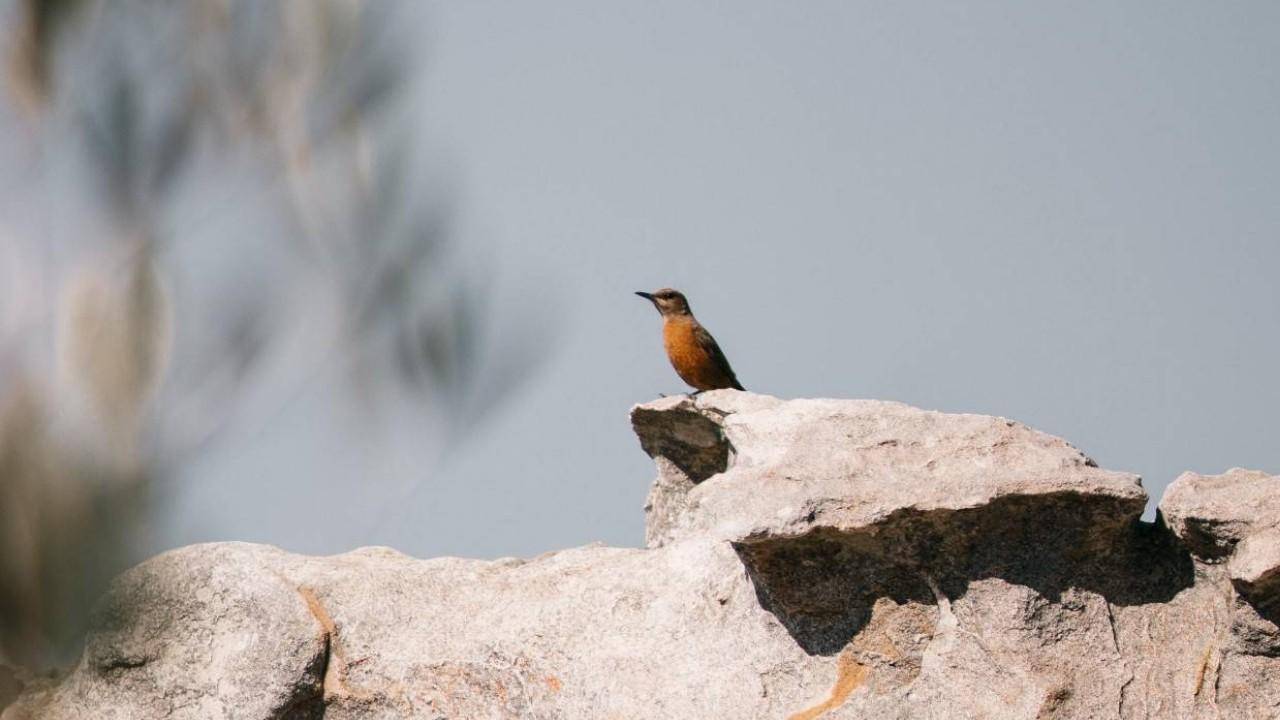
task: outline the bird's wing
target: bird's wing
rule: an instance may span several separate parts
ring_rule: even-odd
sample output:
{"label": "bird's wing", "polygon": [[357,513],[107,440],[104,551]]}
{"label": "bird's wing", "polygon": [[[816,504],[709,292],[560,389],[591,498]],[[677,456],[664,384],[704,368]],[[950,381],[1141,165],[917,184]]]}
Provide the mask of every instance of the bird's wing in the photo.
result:
{"label": "bird's wing", "polygon": [[694,336],[699,346],[707,352],[718,369],[723,372],[730,382],[730,386],[738,390],[744,390],[737,378],[726,357],[711,334],[699,324],[694,328]]}

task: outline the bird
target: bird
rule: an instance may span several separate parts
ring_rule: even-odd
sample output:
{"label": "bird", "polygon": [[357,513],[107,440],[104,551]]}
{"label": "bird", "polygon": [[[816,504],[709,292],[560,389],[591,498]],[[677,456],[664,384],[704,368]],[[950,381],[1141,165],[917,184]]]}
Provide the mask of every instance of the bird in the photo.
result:
{"label": "bird", "polygon": [[676,372],[685,383],[695,388],[694,395],[707,390],[730,388],[738,390],[744,390],[724,354],[713,337],[698,321],[691,312],[687,299],[681,292],[670,288],[664,288],[650,293],[637,290],[635,294],[650,301],[663,318],[663,341],[668,358]]}

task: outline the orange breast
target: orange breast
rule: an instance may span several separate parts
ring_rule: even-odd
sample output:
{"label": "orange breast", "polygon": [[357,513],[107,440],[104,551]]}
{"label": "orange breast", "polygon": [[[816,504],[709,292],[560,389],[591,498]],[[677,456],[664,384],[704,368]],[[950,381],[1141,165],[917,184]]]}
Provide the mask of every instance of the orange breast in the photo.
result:
{"label": "orange breast", "polygon": [[663,330],[664,345],[669,359],[677,373],[685,383],[699,390],[707,390],[726,387],[728,382],[727,374],[718,366],[713,356],[699,343],[695,333],[696,321],[686,317],[678,317],[666,320]]}

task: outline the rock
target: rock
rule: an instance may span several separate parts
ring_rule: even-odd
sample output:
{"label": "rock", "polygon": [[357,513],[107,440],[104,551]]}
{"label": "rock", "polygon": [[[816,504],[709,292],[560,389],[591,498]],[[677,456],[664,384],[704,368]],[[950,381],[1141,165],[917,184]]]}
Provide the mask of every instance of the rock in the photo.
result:
{"label": "rock", "polygon": [[1129,523],[1144,507],[1146,496],[1136,475],[1101,470],[1081,452],[1064,442],[1004,418],[927,412],[896,403],[869,401],[799,400],[789,402],[728,391],[703,393],[697,401],[676,396],[635,408],[631,420],[645,450],[659,462],[660,474],[649,503],[648,534],[651,548],[691,532],[748,542],[754,537],[778,538],[805,535],[821,528],[845,533],[878,525],[890,514],[917,515],[971,510],[1014,498],[1045,498],[1048,503],[1088,496],[1092,524],[1098,524],[1100,507],[1108,506],[1111,525]]}
{"label": "rock", "polygon": [[[652,546],[694,535],[730,540],[752,572],[762,600],[809,650],[837,652],[860,626],[875,598],[899,595],[920,603],[933,601],[926,577],[954,585],[974,576],[997,574],[1050,588],[1072,574],[1073,558],[1127,544],[1116,537],[1130,530],[1146,504],[1138,476],[1101,470],[1078,450],[1062,441],[1003,418],[927,412],[894,402],[807,400],[743,403],[737,392],[705,393],[695,400],[673,397],[633,411],[633,423],[646,451],[657,456],[661,475],[654,488],[679,488],[679,501],[651,502],[648,537]],[[687,471],[692,459],[712,447],[718,474]]]}
{"label": "rock", "polygon": [[1277,586],[1280,582],[1280,527],[1274,526],[1251,534],[1238,544],[1228,566],[1230,578],[1240,592],[1251,597],[1274,599],[1280,596],[1277,592]]}
{"label": "rock", "polygon": [[326,643],[302,592],[279,573],[286,554],[276,549],[237,543],[226,543],[191,547],[161,555],[121,575],[94,610],[84,652],[75,670],[61,684],[34,694],[27,702],[30,718],[96,718],[205,717],[250,718],[284,717],[319,697]]}
{"label": "rock", "polygon": [[1270,587],[1276,540],[1262,531],[1240,539],[1231,564],[1200,560],[1168,526],[1138,520],[1146,498],[1135,475],[1102,470],[1065,442],[1001,418],[936,413],[874,401],[782,400],[730,390],[641,404],[632,413],[633,427],[660,471],[650,497],[646,549],[577,548],[525,560],[414,559],[383,547],[332,557],[304,557],[261,546],[229,543],[189,547],[163,554],[122,575],[98,607],[82,661],[60,682],[30,685],[2,718],[389,718],[564,720],[676,718],[1125,718],[1272,717],[1280,703],[1280,633],[1265,609],[1236,595],[1236,586]]}
{"label": "rock", "polygon": [[714,391],[703,395],[705,399],[715,398],[719,404],[696,403],[685,396],[675,396],[632,408],[631,422],[643,449],[658,465],[659,474],[652,487],[646,505],[646,546],[657,547],[672,539],[679,523],[687,515],[688,495],[694,486],[726,470],[733,459],[733,449],[725,435],[723,421],[726,416],[737,412],[776,407],[781,402],[773,397],[730,391]]}
{"label": "rock", "polygon": [[1165,522],[1196,555],[1207,560],[1223,559],[1231,553],[1238,543],[1254,532],[1280,525],[1280,479],[1261,472],[1234,468],[1221,475],[1207,476],[1188,472],[1177,478],[1168,488],[1160,504],[1160,510]]}
{"label": "rock", "polygon": [[[224,604],[217,609],[141,602],[131,624],[93,631],[88,656],[112,658],[108,673],[87,660],[53,693],[40,718],[160,717],[355,718],[517,718],[672,717],[691,708],[719,707],[732,717],[750,717],[763,692],[758,668],[789,669],[796,687],[817,682],[799,669],[806,656],[764,620],[732,549],[722,544],[689,543],[660,552],[590,547],[550,554],[530,561],[416,560],[382,549],[365,549],[332,558],[308,558],[257,545],[198,546],[170,552],[130,572],[111,595],[123,599],[139,591],[131,575],[164,576],[184,593],[203,582],[205,596]],[[233,687],[255,671],[261,675],[261,697],[248,703]],[[306,653],[259,654],[264,642],[290,651],[307,639]],[[250,568],[257,578],[219,576],[220,567]],[[721,667],[706,667],[709,658],[735,658]],[[641,697],[648,708],[637,715]]]}
{"label": "rock", "polygon": [[[1160,505],[1161,514],[1167,524],[1197,556],[1208,562],[1227,562],[1227,575],[1240,597],[1250,605],[1257,618],[1243,623],[1244,635],[1252,639],[1244,644],[1266,654],[1280,655],[1280,647],[1270,635],[1280,620],[1280,478],[1261,472],[1235,468],[1215,477],[1186,472],[1170,485]],[[1255,628],[1261,622],[1262,630]]]}

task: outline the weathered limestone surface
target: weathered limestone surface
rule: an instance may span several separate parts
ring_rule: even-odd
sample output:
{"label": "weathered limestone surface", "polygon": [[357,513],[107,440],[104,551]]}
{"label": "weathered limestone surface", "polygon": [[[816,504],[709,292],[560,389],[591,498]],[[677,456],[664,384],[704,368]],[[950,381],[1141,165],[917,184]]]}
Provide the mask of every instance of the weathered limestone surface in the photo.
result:
{"label": "weathered limestone surface", "polygon": [[1274,603],[1280,532],[1272,518],[1276,478],[1236,470],[1200,488],[1196,479],[1180,478],[1161,507],[1169,525],[1138,522],[1146,496],[1134,475],[1103,470],[1069,444],[1002,418],[934,413],[882,401],[781,400],[732,390],[637,405],[631,418],[642,445],[659,466],[647,508],[647,549],[577,548],[526,560],[414,559],[381,547],[316,559],[238,542],[188,547],[156,557],[123,575],[99,604],[80,664],[58,681],[6,675],[26,689],[1,718],[356,718],[511,719],[830,718],[1280,718],[1280,640]]}

